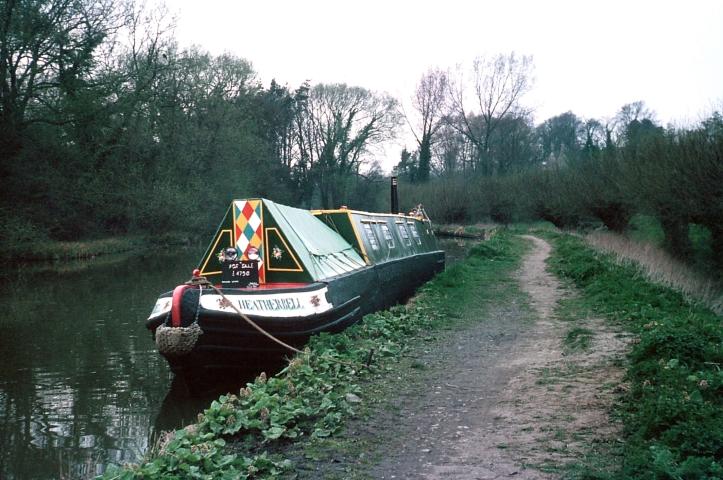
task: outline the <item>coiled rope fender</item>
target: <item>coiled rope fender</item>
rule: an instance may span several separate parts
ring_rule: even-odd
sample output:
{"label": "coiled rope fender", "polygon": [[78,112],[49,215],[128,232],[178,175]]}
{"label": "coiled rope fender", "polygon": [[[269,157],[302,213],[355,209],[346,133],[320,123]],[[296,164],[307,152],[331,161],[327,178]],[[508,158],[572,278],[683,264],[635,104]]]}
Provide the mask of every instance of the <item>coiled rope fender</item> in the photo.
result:
{"label": "coiled rope fender", "polygon": [[[164,323],[158,326],[155,333],[155,341],[158,351],[163,354],[169,356],[180,356],[188,354],[192,351],[203,332],[198,322],[203,285],[199,284],[199,296],[193,323],[187,327],[180,326],[181,318],[181,306],[182,298],[186,290],[193,287],[187,281],[186,284],[176,287],[174,290],[172,307],[165,319]],[[168,325],[169,316],[172,326]]]}
{"label": "coiled rope fender", "polygon": [[198,323],[195,322],[188,327],[176,327],[163,325],[159,325],[156,330],[155,337],[155,341],[158,351],[164,355],[173,356],[180,356],[185,355],[191,352],[195,346],[199,337],[203,332]]}

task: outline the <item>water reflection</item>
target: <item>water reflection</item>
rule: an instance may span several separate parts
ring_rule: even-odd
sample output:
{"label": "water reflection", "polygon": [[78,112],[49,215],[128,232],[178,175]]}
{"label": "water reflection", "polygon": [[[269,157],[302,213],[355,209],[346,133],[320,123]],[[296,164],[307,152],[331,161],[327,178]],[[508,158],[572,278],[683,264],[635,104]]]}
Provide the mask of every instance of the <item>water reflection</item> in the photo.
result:
{"label": "water reflection", "polygon": [[[171,383],[168,392],[163,401],[154,422],[151,437],[151,444],[155,442],[156,436],[162,432],[179,428],[197,421],[198,413],[207,408],[211,402],[223,394],[236,393],[248,383],[254,381],[260,372],[255,370],[220,370],[211,374],[207,372],[203,379],[196,379],[187,383],[183,377],[174,377]],[[272,376],[284,366],[280,364],[266,366],[266,372]]]}
{"label": "water reflection", "polygon": [[[137,461],[154,442],[158,431],[178,428],[195,421],[199,412],[221,393],[237,390],[259,372],[236,372],[212,379],[205,385],[194,384],[192,390],[180,380],[174,380],[164,359],[158,355],[143,322],[159,293],[187,280],[191,270],[202,251],[186,250],[169,255],[155,253],[132,259],[105,257],[70,268],[31,272],[20,270],[0,279],[0,332],[0,479],[91,478],[102,473],[107,464]],[[449,265],[464,256],[472,242],[441,238],[440,245],[446,250]]]}
{"label": "water reflection", "polygon": [[198,252],[185,252],[183,262],[176,256],[150,255],[83,271],[51,272],[27,274],[20,270],[14,278],[3,278],[0,287],[0,306],[6,314],[0,321],[3,334],[0,344],[0,444],[0,478],[88,478],[101,473],[106,464],[133,461],[147,450],[150,425],[168,390],[171,375],[165,361],[157,355],[143,321],[159,292],[187,279],[189,267],[198,256]]}

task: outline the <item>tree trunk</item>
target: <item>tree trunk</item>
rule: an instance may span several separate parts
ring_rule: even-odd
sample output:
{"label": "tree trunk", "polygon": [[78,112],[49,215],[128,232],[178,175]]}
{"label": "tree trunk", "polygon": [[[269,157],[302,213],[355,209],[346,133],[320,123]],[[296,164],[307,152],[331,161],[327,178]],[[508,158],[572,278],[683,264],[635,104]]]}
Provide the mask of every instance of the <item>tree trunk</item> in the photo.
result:
{"label": "tree trunk", "polygon": [[712,222],[705,226],[711,231],[711,248],[713,261],[718,271],[723,275],[723,224],[716,222]]}
{"label": "tree trunk", "polygon": [[632,211],[628,206],[618,202],[611,202],[596,208],[592,208],[592,213],[601,220],[608,230],[617,233],[623,233],[627,228],[632,215]]}
{"label": "tree trunk", "polygon": [[692,248],[691,242],[688,234],[689,232],[687,219],[680,216],[666,213],[660,213],[659,216],[665,237],[664,242],[664,247],[674,256],[682,259],[689,258]]}
{"label": "tree trunk", "polygon": [[417,181],[420,183],[424,183],[428,182],[430,175],[431,153],[431,139],[425,135],[420,143],[419,156],[419,164],[417,172]]}

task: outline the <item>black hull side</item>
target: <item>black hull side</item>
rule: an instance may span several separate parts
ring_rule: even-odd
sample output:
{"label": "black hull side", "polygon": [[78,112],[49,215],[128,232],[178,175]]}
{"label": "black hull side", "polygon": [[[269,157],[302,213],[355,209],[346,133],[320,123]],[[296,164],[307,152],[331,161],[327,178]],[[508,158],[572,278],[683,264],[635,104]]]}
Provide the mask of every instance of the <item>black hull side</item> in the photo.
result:
{"label": "black hull side", "polygon": [[[335,308],[317,315],[295,318],[273,318],[257,316],[248,316],[259,326],[284,342],[299,348],[308,342],[311,335],[323,332],[339,332],[359,321],[364,315],[404,301],[411,296],[418,287],[444,268],[444,252],[436,251],[372,266],[330,279],[326,283],[328,288],[327,297]],[[201,309],[198,320],[203,332],[191,353],[183,356],[166,356],[172,371],[189,379],[201,377],[204,371],[220,369],[263,370],[270,365],[278,365],[283,358],[293,356],[293,352],[272,341],[255,330],[235,313]],[[146,326],[154,332],[161,321],[157,319],[148,322]],[[188,313],[183,317],[190,318],[193,314]]]}

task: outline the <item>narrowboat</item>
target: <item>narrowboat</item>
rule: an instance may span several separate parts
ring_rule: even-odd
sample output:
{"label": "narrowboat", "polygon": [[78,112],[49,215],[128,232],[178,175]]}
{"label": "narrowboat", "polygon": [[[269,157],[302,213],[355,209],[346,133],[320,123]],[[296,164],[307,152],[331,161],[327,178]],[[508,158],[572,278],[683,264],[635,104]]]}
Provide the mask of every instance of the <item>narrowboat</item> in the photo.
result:
{"label": "narrowboat", "polygon": [[259,198],[232,201],[208,248],[189,282],[159,296],[146,325],[153,333],[160,353],[166,358],[175,374],[181,375],[209,368],[252,368],[289,353],[284,347],[252,326],[250,320],[266,333],[298,349],[313,335],[322,332],[338,332],[360,320],[365,314],[385,308],[409,297],[415,289],[444,268],[444,252],[438,248],[430,222],[422,208],[410,214],[371,213],[342,208],[334,210],[302,210]]}

